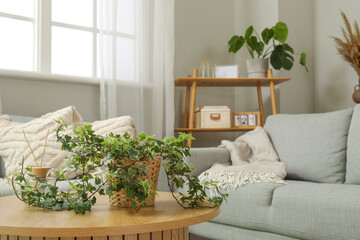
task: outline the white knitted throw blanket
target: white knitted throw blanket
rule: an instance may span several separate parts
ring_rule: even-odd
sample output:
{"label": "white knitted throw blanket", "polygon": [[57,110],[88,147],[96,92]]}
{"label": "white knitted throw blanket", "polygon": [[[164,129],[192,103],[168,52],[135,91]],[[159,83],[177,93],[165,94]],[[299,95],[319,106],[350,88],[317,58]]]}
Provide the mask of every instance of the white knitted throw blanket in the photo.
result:
{"label": "white knitted throw blanket", "polygon": [[258,127],[253,131],[249,132],[237,138],[234,142],[223,140],[220,147],[225,147],[230,153],[232,165],[216,163],[209,169],[202,173],[199,177],[200,182],[203,183],[210,181],[215,181],[217,182],[216,186],[210,187],[209,192],[211,197],[218,196],[217,186],[221,190],[229,191],[245,185],[248,183],[255,183],[264,182],[285,184],[286,168],[284,163],[280,162],[278,157],[266,132],[262,127]]}
{"label": "white knitted throw blanket", "polygon": [[[73,135],[73,129],[82,124],[82,118],[78,111],[72,106],[70,106],[35,119],[27,123],[21,123],[10,121],[7,115],[0,116],[0,154],[5,161],[6,175],[9,178],[13,172],[20,170],[20,164],[23,158],[25,159],[24,164],[27,167],[36,166],[35,162],[23,134],[24,130],[34,152],[36,159],[40,162],[44,147],[47,132],[49,129],[48,143],[47,141],[45,156],[43,162],[43,167],[58,168],[64,168],[64,160],[70,153],[61,150],[61,143],[56,141],[56,129],[60,126],[53,120],[64,119],[68,124],[68,130],[61,134]],[[105,135],[111,132],[122,135],[126,132],[133,136],[136,134],[134,119],[129,116],[125,116],[101,121],[96,121],[92,123],[95,133],[101,135]]]}

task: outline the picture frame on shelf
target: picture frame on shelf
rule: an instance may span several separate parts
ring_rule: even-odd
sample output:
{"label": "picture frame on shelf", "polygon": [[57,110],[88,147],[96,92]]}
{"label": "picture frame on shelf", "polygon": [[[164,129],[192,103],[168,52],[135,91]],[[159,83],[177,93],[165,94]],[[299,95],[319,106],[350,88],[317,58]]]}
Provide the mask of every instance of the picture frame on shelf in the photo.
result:
{"label": "picture frame on shelf", "polygon": [[254,127],[260,126],[260,112],[233,112],[232,115],[232,119],[233,119],[232,123],[232,127],[235,128]]}
{"label": "picture frame on shelf", "polygon": [[239,65],[224,65],[220,66],[216,66],[215,68],[215,72],[214,77],[217,78],[237,78],[240,76],[239,69]]}

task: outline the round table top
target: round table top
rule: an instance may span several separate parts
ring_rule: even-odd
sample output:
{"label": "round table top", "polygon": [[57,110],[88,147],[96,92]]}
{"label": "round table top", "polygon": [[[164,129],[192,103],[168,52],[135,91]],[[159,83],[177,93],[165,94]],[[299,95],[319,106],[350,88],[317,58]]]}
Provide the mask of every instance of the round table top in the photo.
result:
{"label": "round table top", "polygon": [[54,237],[68,237],[75,236],[79,237],[88,236],[120,235],[160,231],[177,228],[181,228],[207,221],[215,217],[219,214],[219,208],[182,209],[169,192],[158,192],[154,206],[143,208],[136,212],[133,208],[110,207],[108,196],[97,196],[97,203],[93,206],[92,211],[83,215],[79,214],[77,215],[72,211],[58,211],[46,210],[29,206],[20,201],[14,196],[0,197],[0,234],[23,236]]}

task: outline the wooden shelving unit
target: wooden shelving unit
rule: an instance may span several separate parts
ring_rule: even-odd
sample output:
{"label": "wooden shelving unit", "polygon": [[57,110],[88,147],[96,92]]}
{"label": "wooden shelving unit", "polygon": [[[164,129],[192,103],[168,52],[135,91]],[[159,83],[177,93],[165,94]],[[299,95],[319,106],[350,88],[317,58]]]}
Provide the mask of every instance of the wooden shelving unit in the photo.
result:
{"label": "wooden shelving unit", "polygon": [[[262,127],[265,123],[263,102],[262,97],[261,87],[269,87],[270,91],[272,107],[272,113],[277,115],[277,110],[275,92],[275,85],[288,81],[291,78],[274,78],[271,69],[268,70],[268,78],[198,78],[198,69],[194,69],[192,76],[176,78],[174,82],[175,86],[179,86],[186,87],[186,92],[184,124],[184,128],[179,128],[174,131],[179,132],[185,132],[191,134],[194,132],[213,132],[236,131],[247,131],[252,130],[257,126],[249,126],[237,128],[194,128],[194,124],[196,95],[196,91],[197,87],[256,87],[257,91],[260,115],[260,122]],[[189,142],[190,148],[192,145],[191,139]],[[191,94],[191,100],[189,99]]]}

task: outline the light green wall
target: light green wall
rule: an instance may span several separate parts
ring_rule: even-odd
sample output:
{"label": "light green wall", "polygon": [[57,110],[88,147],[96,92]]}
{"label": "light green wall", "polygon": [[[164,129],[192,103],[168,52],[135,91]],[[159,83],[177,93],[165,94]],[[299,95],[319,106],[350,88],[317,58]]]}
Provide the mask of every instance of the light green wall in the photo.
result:
{"label": "light green wall", "polygon": [[358,77],[354,70],[346,63],[342,59],[340,55],[338,55],[332,36],[342,37],[340,26],[344,26],[342,18],[339,11],[343,9],[352,25],[354,20],[360,21],[360,17],[359,13],[360,7],[360,1],[356,0],[348,0],[344,1],[338,0],[316,0],[314,3],[314,21],[315,25],[314,34],[315,39],[314,50],[314,55],[315,59],[314,63],[315,79],[315,108],[316,112],[321,112],[332,111],[347,108],[354,105],[352,98],[353,88],[358,82]]}
{"label": "light green wall", "polygon": [[[175,76],[180,77],[192,74],[194,68],[198,68],[203,58],[210,62],[219,65],[230,64],[234,64],[234,56],[227,52],[227,42],[233,33],[233,1],[205,0],[175,0]],[[233,108],[235,104],[234,88],[198,88],[196,106],[205,105],[229,105]],[[234,133],[197,133],[193,136],[199,141],[195,141],[194,146],[215,146],[219,144],[221,139],[234,139]],[[175,92],[175,120],[176,118],[175,127],[183,126],[184,119],[185,97],[185,88],[176,87]]]}
{"label": "light green wall", "polygon": [[[339,13],[339,9],[343,9],[351,21],[360,19],[358,12],[360,8],[360,1],[356,0],[246,0],[175,0],[175,76],[185,76],[192,73],[193,68],[198,67],[203,58],[218,64],[239,64],[241,76],[247,76],[244,64],[248,54],[244,51],[235,55],[227,53],[227,42],[233,34],[243,33],[247,26],[252,24],[259,29],[272,25],[279,20],[285,21],[289,27],[289,43],[298,51],[304,51],[308,53],[308,64],[310,72],[308,74],[297,62],[291,72],[284,71],[274,72],[276,76],[291,77],[291,81],[277,87],[277,94],[279,98],[280,112],[285,113],[299,113],[331,111],[348,107],[354,105],[351,98],[353,88],[357,81],[357,75],[341,58],[337,53],[331,35],[340,36],[340,27],[342,20]],[[37,116],[71,104],[76,106],[88,121],[99,119],[99,91],[98,86],[91,84],[52,82],[18,79],[8,79],[0,78],[0,93],[4,112],[10,114]],[[198,92],[197,105],[231,105],[233,111],[249,111],[258,109],[255,89],[213,88],[199,88]],[[218,145],[221,139],[234,139],[239,133],[200,133],[195,135],[199,140],[195,145],[200,146]],[[185,99],[184,89],[176,88],[175,93],[176,127],[182,126]],[[268,89],[263,89],[265,105],[268,110],[270,105]]]}

